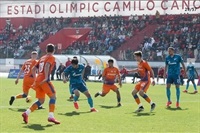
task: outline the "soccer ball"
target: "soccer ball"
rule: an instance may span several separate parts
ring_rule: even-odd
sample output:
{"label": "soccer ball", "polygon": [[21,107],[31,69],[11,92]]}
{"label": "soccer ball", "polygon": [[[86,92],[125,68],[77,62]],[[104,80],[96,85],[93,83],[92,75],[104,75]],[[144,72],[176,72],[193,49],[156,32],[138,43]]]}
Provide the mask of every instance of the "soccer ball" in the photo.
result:
{"label": "soccer ball", "polygon": [[26,98],[26,102],[29,103],[31,102],[31,97],[29,96],[27,97]]}

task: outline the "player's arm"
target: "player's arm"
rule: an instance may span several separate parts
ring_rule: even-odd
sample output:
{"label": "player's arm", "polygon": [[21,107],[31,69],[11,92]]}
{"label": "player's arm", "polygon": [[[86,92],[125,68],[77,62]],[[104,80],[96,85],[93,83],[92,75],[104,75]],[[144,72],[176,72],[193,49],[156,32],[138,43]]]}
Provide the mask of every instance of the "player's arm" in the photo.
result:
{"label": "player's arm", "polygon": [[145,68],[150,72],[150,76],[151,75],[153,80],[152,83],[153,87],[155,84],[155,77],[153,69],[152,69],[148,63],[145,63]]}
{"label": "player's arm", "polygon": [[68,68],[65,68],[65,69],[62,74],[63,82],[64,83],[66,83],[68,80],[69,72]]}
{"label": "player's arm", "polygon": [[119,70],[117,70],[117,75],[119,80],[119,84],[121,88],[122,86],[121,78]]}
{"label": "player's arm", "polygon": [[194,69],[198,79],[199,76],[198,73],[195,67]]}
{"label": "player's arm", "polygon": [[50,70],[51,64],[48,62],[46,62],[44,68],[44,73],[45,77],[43,81],[40,83],[43,84],[45,82],[47,82],[49,77]]}
{"label": "player's arm", "polygon": [[186,68],[184,63],[182,59],[181,61],[181,64],[184,71],[184,76],[186,76]]}
{"label": "player's arm", "polygon": [[18,84],[20,77],[23,72],[23,66],[20,70],[20,73],[19,71],[16,81],[15,79],[15,84]]}

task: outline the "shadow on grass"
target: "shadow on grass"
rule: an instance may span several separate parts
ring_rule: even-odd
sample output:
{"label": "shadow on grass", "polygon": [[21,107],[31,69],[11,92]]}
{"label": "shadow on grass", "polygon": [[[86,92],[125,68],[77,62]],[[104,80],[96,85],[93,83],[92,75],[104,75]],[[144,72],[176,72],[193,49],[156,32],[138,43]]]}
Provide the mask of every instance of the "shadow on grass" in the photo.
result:
{"label": "shadow on grass", "polygon": [[43,126],[40,124],[27,124],[29,125],[22,127],[25,128],[31,129],[37,131],[42,130],[46,130],[44,129],[52,126],[53,125],[49,124],[45,125],[47,126]]}
{"label": "shadow on grass", "polygon": [[58,113],[58,115],[72,116],[77,116],[83,114],[92,113],[89,111],[85,112],[81,112],[71,111],[73,112],[62,113]]}
{"label": "shadow on grass", "polygon": [[9,108],[9,110],[17,112],[25,112],[26,110],[27,109],[17,108]]}
{"label": "shadow on grass", "polygon": [[102,105],[98,105],[102,108],[107,109],[120,108],[117,106],[110,106]]}
{"label": "shadow on grass", "polygon": [[183,111],[188,110],[188,108],[182,109],[181,107],[177,108],[173,107],[175,108],[169,107],[168,107],[165,109],[172,111]]}
{"label": "shadow on grass", "polygon": [[135,116],[154,116],[156,114],[154,113],[135,113],[134,117]]}
{"label": "shadow on grass", "polygon": [[[88,99],[78,99],[78,101],[86,101]],[[68,97],[67,101],[72,102],[73,102],[73,99],[69,99]]]}
{"label": "shadow on grass", "polygon": [[186,94],[190,94],[193,95],[197,94],[199,93],[189,92]]}

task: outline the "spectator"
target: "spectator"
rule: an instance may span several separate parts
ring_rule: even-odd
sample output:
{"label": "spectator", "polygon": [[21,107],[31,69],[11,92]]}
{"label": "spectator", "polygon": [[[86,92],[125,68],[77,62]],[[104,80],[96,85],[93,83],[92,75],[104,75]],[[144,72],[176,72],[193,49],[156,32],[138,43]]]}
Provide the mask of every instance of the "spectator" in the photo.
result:
{"label": "spectator", "polygon": [[51,72],[51,80],[54,80],[54,77],[56,69],[56,63],[55,61],[54,66]]}
{"label": "spectator", "polygon": [[65,64],[65,66],[66,68],[71,65],[71,61],[69,57],[67,61]]}
{"label": "spectator", "polygon": [[91,75],[91,67],[88,62],[87,65],[85,68],[84,76],[83,76],[85,81],[86,81],[90,78],[87,76]]}
{"label": "spectator", "polygon": [[60,64],[56,72],[57,80],[61,80],[62,79],[61,75],[66,67],[61,63]]}
{"label": "spectator", "polygon": [[121,79],[123,82],[128,74],[128,72],[126,68],[125,67],[124,65],[123,67],[120,71],[121,77]]}

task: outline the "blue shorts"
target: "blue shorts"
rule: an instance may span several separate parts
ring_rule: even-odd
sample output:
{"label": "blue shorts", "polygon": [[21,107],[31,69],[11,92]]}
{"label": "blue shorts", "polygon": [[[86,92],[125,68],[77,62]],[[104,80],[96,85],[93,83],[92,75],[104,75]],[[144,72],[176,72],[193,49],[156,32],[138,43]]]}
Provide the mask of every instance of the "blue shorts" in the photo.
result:
{"label": "blue shorts", "polygon": [[78,90],[83,93],[88,90],[85,83],[83,82],[84,83],[79,83],[71,84],[70,87],[71,93],[74,94],[74,90]]}
{"label": "blue shorts", "polygon": [[180,85],[181,84],[180,75],[168,75],[167,80],[167,82],[166,80],[167,84],[171,84]]}
{"label": "blue shorts", "polygon": [[194,81],[195,80],[195,76],[189,76],[187,81]]}

